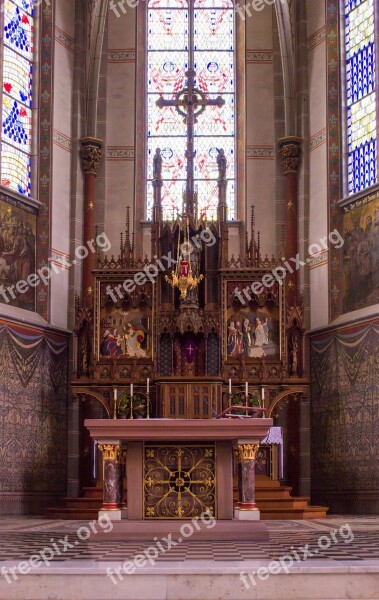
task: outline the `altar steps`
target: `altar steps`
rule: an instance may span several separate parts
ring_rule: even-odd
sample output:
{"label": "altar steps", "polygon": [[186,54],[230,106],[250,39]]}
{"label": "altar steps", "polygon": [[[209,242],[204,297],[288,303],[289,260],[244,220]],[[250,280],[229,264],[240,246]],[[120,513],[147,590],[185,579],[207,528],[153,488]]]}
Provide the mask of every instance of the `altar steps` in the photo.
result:
{"label": "altar steps", "polygon": [[[275,520],[290,519],[297,520],[326,518],[328,507],[316,506],[309,506],[310,497],[295,497],[291,496],[291,492],[292,488],[287,486],[281,486],[278,481],[273,481],[265,477],[257,477],[256,486],[256,499],[257,505],[261,512],[261,520]],[[77,519],[90,520],[95,519],[102,504],[102,483],[98,482],[96,487],[88,487],[83,490],[85,496],[78,498],[65,498],[63,506],[52,507],[48,509],[48,517],[56,519]]]}
{"label": "altar steps", "polygon": [[264,476],[258,476],[256,480],[256,502],[258,507],[261,512],[261,520],[275,520],[290,519],[297,520],[325,518],[329,508],[321,506],[309,506],[310,497],[291,496],[292,487],[281,485],[279,481],[274,481]]}

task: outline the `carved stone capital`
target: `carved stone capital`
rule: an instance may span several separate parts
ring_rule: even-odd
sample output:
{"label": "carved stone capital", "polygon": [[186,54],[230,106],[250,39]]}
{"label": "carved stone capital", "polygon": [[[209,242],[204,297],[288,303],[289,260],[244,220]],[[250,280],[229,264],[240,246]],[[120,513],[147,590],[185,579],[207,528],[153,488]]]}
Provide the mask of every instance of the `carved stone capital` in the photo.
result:
{"label": "carved stone capital", "polygon": [[285,175],[292,174],[298,174],[299,170],[300,163],[301,147],[301,139],[294,136],[290,137],[279,139],[280,155],[281,155],[284,173]]}
{"label": "carved stone capital", "polygon": [[255,460],[256,456],[257,451],[258,452],[259,448],[259,444],[240,444],[237,446],[238,458],[239,462]]}
{"label": "carved stone capital", "polygon": [[99,444],[98,448],[99,448],[102,453],[104,462],[106,460],[110,461],[122,462],[123,458],[123,453],[122,448],[120,444]]}
{"label": "carved stone capital", "polygon": [[88,137],[80,140],[81,142],[81,161],[82,167],[84,174],[92,174],[97,176],[101,157],[101,152],[103,144],[102,140],[94,138]]}

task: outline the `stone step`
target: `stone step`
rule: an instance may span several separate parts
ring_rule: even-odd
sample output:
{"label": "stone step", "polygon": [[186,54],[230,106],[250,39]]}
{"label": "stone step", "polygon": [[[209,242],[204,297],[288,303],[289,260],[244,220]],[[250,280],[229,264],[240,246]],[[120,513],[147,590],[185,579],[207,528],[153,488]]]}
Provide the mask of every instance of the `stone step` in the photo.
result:
{"label": "stone step", "polygon": [[309,506],[304,508],[283,509],[279,508],[264,508],[261,512],[261,520],[294,520],[317,519],[326,518],[329,509],[327,507],[317,506]]}
{"label": "stone step", "polygon": [[303,509],[308,508],[310,497],[295,497],[281,498],[263,497],[256,495],[256,503],[258,507],[262,512],[266,507],[272,509],[281,509],[285,510],[290,508]]}

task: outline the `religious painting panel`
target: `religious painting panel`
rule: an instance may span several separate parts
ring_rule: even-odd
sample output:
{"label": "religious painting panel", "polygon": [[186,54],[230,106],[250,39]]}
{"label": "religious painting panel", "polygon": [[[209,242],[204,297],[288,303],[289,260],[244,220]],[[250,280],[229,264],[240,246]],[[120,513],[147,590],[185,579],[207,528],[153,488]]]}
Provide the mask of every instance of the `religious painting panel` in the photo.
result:
{"label": "religious painting panel", "polygon": [[[105,359],[123,359],[127,360],[144,359],[152,360],[153,354],[153,290],[151,282],[140,286],[135,286],[135,290],[131,293],[125,292],[122,286],[124,279],[120,280],[98,282],[97,289],[96,322],[95,330],[97,354],[98,360]],[[126,278],[125,281],[132,280],[132,276]]]}
{"label": "religious painting panel", "polygon": [[36,227],[37,209],[4,195],[0,195],[0,284],[5,292],[0,298],[0,302],[5,303],[24,309],[34,311],[36,302],[35,295],[35,287],[29,286],[23,293],[19,293],[15,287],[18,282],[24,282],[35,271],[36,251]]}
{"label": "religious painting panel", "polygon": [[[264,287],[261,283],[265,273],[242,280],[233,279],[224,282],[224,317],[223,354],[225,360],[238,360],[243,359],[247,361],[257,359],[267,359],[280,360],[283,352],[283,308],[284,297],[281,286],[275,280],[270,288]],[[259,294],[253,293],[254,284],[260,285]]]}
{"label": "religious painting panel", "polygon": [[348,205],[343,207],[343,234],[344,238],[343,255],[343,310],[347,312],[367,307],[379,303],[379,192],[375,192]]}

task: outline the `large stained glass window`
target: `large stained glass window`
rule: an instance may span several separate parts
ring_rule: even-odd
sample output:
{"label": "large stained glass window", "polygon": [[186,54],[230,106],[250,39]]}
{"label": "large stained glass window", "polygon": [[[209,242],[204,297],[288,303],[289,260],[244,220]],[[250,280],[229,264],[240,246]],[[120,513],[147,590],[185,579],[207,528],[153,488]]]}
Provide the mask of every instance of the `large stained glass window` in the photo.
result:
{"label": "large stained glass window", "polygon": [[354,194],[376,183],[377,179],[377,119],[375,82],[376,76],[375,11],[375,0],[344,0],[345,12],[346,70],[347,139],[348,167],[348,194]]}
{"label": "large stained glass window", "polygon": [[1,184],[26,196],[31,197],[31,165],[32,143],[32,89],[34,46],[34,23],[33,4],[32,0],[1,0],[2,14],[2,33],[1,46],[2,52],[1,73],[2,89],[1,94],[2,116],[2,127],[0,161],[1,175]]}
{"label": "large stained glass window", "polygon": [[159,107],[156,103],[161,96],[164,100],[174,100],[177,93],[186,87],[187,79],[186,74],[192,62],[195,73],[195,87],[203,93],[206,100],[211,100],[221,96],[224,101],[222,106],[209,106],[198,116],[194,128],[194,179],[197,195],[199,216],[214,220],[217,215],[218,193],[217,180],[218,176],[217,157],[222,147],[227,159],[227,195],[228,217],[232,221],[235,217],[235,101],[234,11],[232,0],[150,0],[147,11],[147,38],[148,49],[147,72],[147,218],[151,220],[153,199],[152,181],[153,177],[153,157],[157,148],[161,148],[163,185],[162,192],[163,219],[170,220],[182,211],[187,172],[186,150],[187,146],[187,125],[174,106]]}

